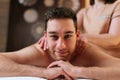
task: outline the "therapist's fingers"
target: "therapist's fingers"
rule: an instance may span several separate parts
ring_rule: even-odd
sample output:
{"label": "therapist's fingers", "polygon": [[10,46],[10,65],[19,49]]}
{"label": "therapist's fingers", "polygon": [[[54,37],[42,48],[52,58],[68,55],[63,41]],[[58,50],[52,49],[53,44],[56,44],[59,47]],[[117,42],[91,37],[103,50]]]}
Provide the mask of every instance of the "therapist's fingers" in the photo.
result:
{"label": "therapist's fingers", "polygon": [[43,45],[44,41],[44,37],[43,37],[38,41],[40,42],[38,42],[40,47],[43,48],[44,43]]}
{"label": "therapist's fingers", "polygon": [[49,48],[48,47],[47,41],[48,40],[44,39],[44,43],[43,47],[45,51]]}
{"label": "therapist's fingers", "polygon": [[39,41],[39,45],[45,52],[48,48],[48,46],[46,38],[43,36]]}
{"label": "therapist's fingers", "polygon": [[39,47],[43,49],[45,52],[48,48],[48,46],[46,38],[44,36],[39,40],[38,44],[39,42]]}

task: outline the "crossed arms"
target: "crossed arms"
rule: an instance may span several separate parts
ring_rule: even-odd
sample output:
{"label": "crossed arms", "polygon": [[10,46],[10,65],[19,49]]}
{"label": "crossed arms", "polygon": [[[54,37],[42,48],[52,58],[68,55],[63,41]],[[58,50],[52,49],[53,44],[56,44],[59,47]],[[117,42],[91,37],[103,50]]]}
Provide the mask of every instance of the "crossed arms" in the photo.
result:
{"label": "crossed arms", "polygon": [[[1,53],[0,56],[0,76],[29,76],[40,77],[48,79],[53,79],[61,75],[64,75],[66,79],[70,80],[74,78],[89,78],[94,79],[111,80],[109,79],[114,80],[112,79],[119,80],[120,78],[120,68],[119,70],[120,63],[119,65],[120,60],[116,58],[111,57],[104,59],[105,57],[106,56],[110,56],[103,53],[106,55],[101,59],[105,60],[105,62],[104,64],[103,62],[103,67],[101,62],[101,65],[85,67],[83,66],[81,67],[73,65],[69,62],[63,61],[55,61],[51,63],[47,66],[43,67],[40,63],[42,60],[41,61],[41,57],[45,57],[41,54],[40,55],[41,50],[36,47],[36,43],[35,45],[33,45],[18,51],[6,53]],[[60,66],[58,67],[52,67],[54,66]],[[92,50],[94,54],[94,52],[92,49],[91,52]],[[98,54],[97,56],[99,56]],[[110,63],[107,63],[108,62]]]}

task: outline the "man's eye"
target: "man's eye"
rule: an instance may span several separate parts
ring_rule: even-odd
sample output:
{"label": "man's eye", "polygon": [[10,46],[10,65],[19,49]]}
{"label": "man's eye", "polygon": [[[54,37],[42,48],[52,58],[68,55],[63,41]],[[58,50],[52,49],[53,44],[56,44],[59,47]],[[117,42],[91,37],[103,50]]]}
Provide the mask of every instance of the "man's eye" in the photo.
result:
{"label": "man's eye", "polygon": [[70,35],[64,35],[66,36],[63,38],[68,39],[72,36]]}
{"label": "man's eye", "polygon": [[57,40],[58,38],[58,36],[52,35],[53,36],[49,36],[54,40]]}

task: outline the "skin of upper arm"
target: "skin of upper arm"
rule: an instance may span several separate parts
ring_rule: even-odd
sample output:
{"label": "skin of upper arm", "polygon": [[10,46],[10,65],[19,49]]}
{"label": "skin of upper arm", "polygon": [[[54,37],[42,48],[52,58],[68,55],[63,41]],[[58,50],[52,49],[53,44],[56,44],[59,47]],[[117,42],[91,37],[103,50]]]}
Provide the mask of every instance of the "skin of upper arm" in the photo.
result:
{"label": "skin of upper arm", "polygon": [[79,29],[83,24],[83,14],[85,10],[84,8],[80,10],[77,14],[77,25]]}
{"label": "skin of upper arm", "polygon": [[109,34],[116,35],[120,35],[120,16],[113,18],[110,25]]}
{"label": "skin of upper arm", "polygon": [[4,56],[7,58],[8,58],[18,63],[25,64],[39,65],[38,61],[39,63],[38,59],[39,61],[41,56],[42,57],[40,50],[37,50],[39,49],[35,46],[38,44],[34,44],[32,45],[17,51],[12,52],[8,52],[1,54]]}

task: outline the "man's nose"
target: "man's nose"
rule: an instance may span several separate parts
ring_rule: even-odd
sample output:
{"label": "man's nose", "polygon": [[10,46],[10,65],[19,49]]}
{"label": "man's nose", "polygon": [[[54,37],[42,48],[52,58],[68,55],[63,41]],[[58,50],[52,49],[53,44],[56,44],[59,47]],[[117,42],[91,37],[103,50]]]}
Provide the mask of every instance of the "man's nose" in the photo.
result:
{"label": "man's nose", "polygon": [[57,43],[57,48],[61,50],[66,48],[65,41],[63,39],[59,39]]}

